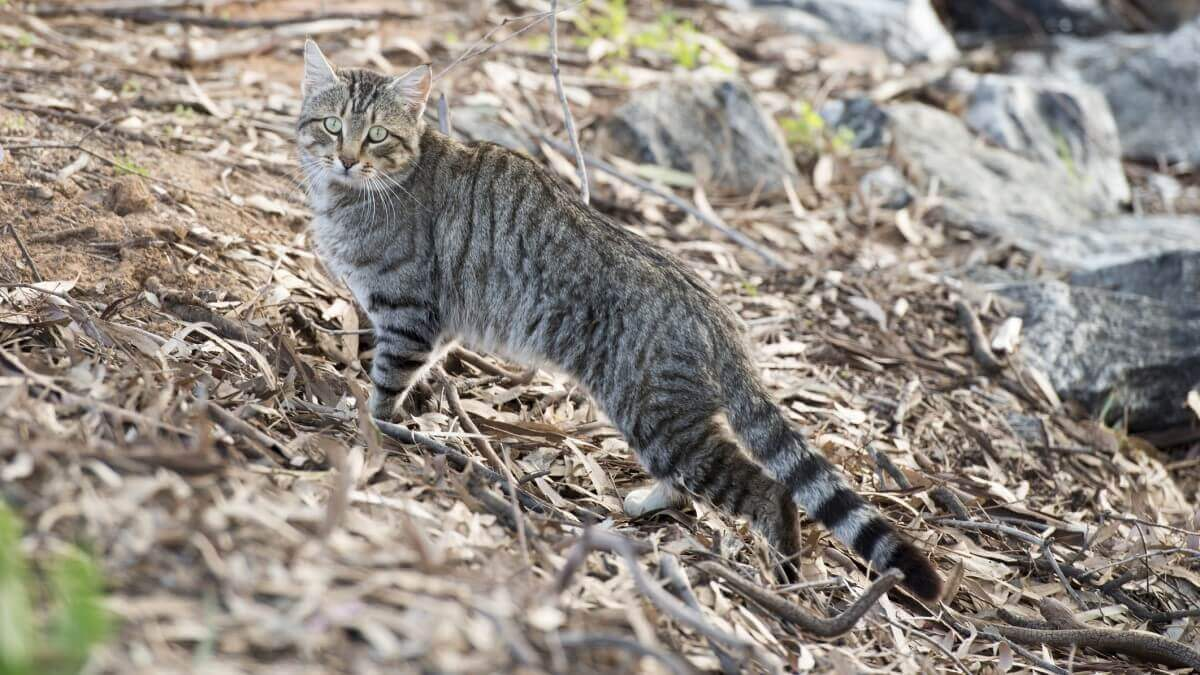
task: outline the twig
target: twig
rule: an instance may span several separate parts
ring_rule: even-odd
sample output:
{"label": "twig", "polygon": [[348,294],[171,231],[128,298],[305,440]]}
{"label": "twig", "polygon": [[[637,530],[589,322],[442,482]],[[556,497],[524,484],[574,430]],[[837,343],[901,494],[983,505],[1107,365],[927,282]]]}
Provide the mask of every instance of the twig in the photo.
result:
{"label": "twig", "polygon": [[449,110],[447,98],[445,93],[441,92],[437,103],[438,121],[439,132],[447,136],[453,137],[453,129],[450,110]]}
{"label": "twig", "polygon": [[562,646],[571,649],[621,649],[632,653],[640,657],[648,657],[657,660],[671,672],[677,675],[689,675],[697,673],[696,669],[683,659],[677,656],[641,643],[636,640],[617,635],[603,634],[565,633],[557,636]]}
{"label": "twig", "polygon": [[98,233],[97,229],[93,226],[84,226],[80,227],[69,228],[35,235],[29,238],[29,243],[44,244],[60,243],[69,239],[75,238],[88,239],[95,237]]}
{"label": "twig", "polygon": [[996,532],[1014,537],[1032,545],[1041,547],[1045,540],[1041,537],[1023,531],[1011,526],[998,523],[981,522],[943,518],[935,518],[935,522],[966,530]]}
{"label": "twig", "polygon": [[896,466],[889,456],[870,445],[867,449],[870,455],[881,469],[890,476],[901,490],[907,490],[912,488],[912,485],[905,474]]}
{"label": "twig", "polygon": [[952,490],[943,485],[936,487],[930,491],[930,496],[934,501],[937,504],[954,515],[959,520],[967,521],[971,520],[970,514],[961,500]]}
{"label": "twig", "polygon": [[576,161],[576,169],[580,184],[581,199],[584,204],[589,203],[590,199],[589,186],[584,158],[580,148],[574,119],[569,106],[561,79],[558,56],[557,13],[558,0],[551,0],[549,23],[549,53],[551,74],[553,79],[558,97],[561,103],[566,130]]}
{"label": "twig", "polygon": [[194,434],[189,430],[136,413],[105,402],[75,394],[55,384],[50,378],[32,371],[11,353],[0,346],[0,357],[9,362],[32,382],[57,394],[65,403],[105,413],[128,422],[143,424],[149,427],[155,427],[190,437]]}
{"label": "twig", "polygon": [[[274,450],[283,456],[287,456],[283,444],[222,407],[217,405],[210,401],[206,401],[205,406],[211,419],[231,434],[240,435],[249,439],[266,449]],[[278,460],[268,452],[261,451],[257,454],[275,465],[280,466]]]}
{"label": "twig", "polygon": [[14,225],[10,223],[8,226],[8,230],[16,244],[22,256],[29,267],[36,281],[41,282],[45,280],[40,272],[33,258],[20,237]]}
{"label": "twig", "polygon": [[[667,583],[667,590],[684,602],[687,606],[700,613],[700,606],[693,592],[689,581],[682,569],[677,558],[673,554],[664,553],[659,556],[659,575]],[[707,639],[709,645],[718,659],[723,675],[735,675],[742,672],[742,662],[731,655],[718,643],[711,639]]]}
{"label": "twig", "polygon": [[[645,192],[659,197],[691,215],[701,222],[717,230],[733,241],[753,252],[761,258],[771,267],[780,268],[789,267],[781,259],[748,237],[713,215],[706,214],[690,203],[669,191],[661,189],[639,178],[627,175],[615,167],[600,159],[585,153],[581,155],[588,165],[615,177]],[[562,152],[573,152],[572,147],[527,126],[526,132],[537,136],[543,141]]]}
{"label": "twig", "polygon": [[1027,644],[1041,644],[1062,648],[1079,647],[1091,649],[1108,654],[1120,654],[1132,656],[1150,662],[1174,667],[1200,669],[1200,652],[1179,642],[1146,631],[1099,628],[1058,629],[1052,630],[1027,628],[975,621],[980,627],[994,630],[1003,637]]}
{"label": "twig", "polygon": [[1054,556],[1049,539],[1043,539],[1041,547],[1045,558],[1062,585],[1077,607],[1083,610],[1088,609],[1086,604],[1082,598],[1075,590],[1066,576],[1058,562]]}
{"label": "twig", "polygon": [[819,617],[809,613],[800,607],[770,592],[751,583],[725,567],[714,562],[706,562],[699,565],[700,569],[711,576],[720,578],[741,594],[782,619],[798,626],[805,631],[819,637],[830,638],[847,633],[884,594],[903,580],[903,573],[894,569],[888,571],[875,580],[853,604],[842,613],[832,618]]}
{"label": "twig", "polygon": [[[501,485],[506,481],[503,476],[487,468],[463,454],[421,433],[412,431],[400,425],[376,419],[375,422],[382,433],[404,444],[420,446],[446,458],[460,472],[470,466],[490,482]],[[571,522],[566,513],[523,490],[516,489],[517,498],[523,507],[540,514],[557,516],[566,524]],[[606,517],[579,506],[573,506],[571,510],[578,519],[586,523],[602,522]]]}
{"label": "twig", "polygon": [[1002,370],[1003,366],[991,351],[989,342],[978,317],[965,300],[959,299],[955,303],[958,321],[966,334],[974,357],[986,373],[996,373]]}
{"label": "twig", "polygon": [[561,592],[568,587],[572,578],[589,554],[594,551],[606,551],[619,555],[625,563],[639,591],[658,607],[680,623],[689,627],[708,638],[747,654],[761,651],[752,643],[711,624],[699,613],[681,602],[646,577],[629,542],[611,533],[589,526],[571,552],[558,577],[556,588]]}
{"label": "twig", "polygon": [[36,8],[35,14],[44,17],[85,14],[109,18],[118,18],[137,23],[152,23],[169,22],[218,29],[268,29],[308,22],[330,20],[359,20],[363,21],[386,20],[409,20],[427,17],[427,15],[387,10],[356,12],[352,11],[328,12],[296,16],[258,19],[238,19],[145,7],[93,6],[73,6],[69,5]]}
{"label": "twig", "polygon": [[[505,17],[500,24],[494,27],[473,43],[444,69],[433,77],[433,81],[438,81],[453,69],[465,61],[478,57],[507,42],[539,24],[553,14],[564,12],[582,4],[583,0],[576,2],[553,13],[549,11],[540,12],[514,17]],[[503,39],[493,43],[482,49],[478,49],[479,45],[491,38],[495,33],[511,23],[527,20],[531,21]]]}
{"label": "twig", "polygon": [[469,350],[459,347],[454,352],[454,356],[486,373],[503,378],[511,385],[525,385],[530,383],[536,375],[538,369],[532,368],[521,374],[516,374],[493,364],[481,356]]}

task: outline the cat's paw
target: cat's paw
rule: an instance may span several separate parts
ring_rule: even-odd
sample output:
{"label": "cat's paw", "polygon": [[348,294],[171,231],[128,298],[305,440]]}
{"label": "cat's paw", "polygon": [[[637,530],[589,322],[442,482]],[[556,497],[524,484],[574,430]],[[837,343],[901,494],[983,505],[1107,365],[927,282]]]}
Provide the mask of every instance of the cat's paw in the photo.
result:
{"label": "cat's paw", "polygon": [[685,501],[684,496],[665,482],[659,482],[651,486],[633,490],[627,494],[623,502],[623,509],[628,516],[635,518],[660,510],[682,506]]}
{"label": "cat's paw", "polygon": [[396,406],[399,401],[399,396],[386,394],[377,387],[373,387],[369,397],[368,405],[371,417],[377,419],[387,421],[391,421],[395,413]]}

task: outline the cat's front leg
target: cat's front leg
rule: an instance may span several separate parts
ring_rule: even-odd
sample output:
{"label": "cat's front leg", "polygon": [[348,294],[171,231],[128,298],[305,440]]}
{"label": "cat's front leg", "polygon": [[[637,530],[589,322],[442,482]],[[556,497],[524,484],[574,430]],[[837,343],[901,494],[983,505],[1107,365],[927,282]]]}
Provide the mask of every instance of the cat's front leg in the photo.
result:
{"label": "cat's front leg", "polygon": [[397,405],[403,402],[406,413],[416,413],[428,402],[431,392],[428,387],[419,386],[418,377],[434,359],[434,345],[439,335],[436,315],[427,304],[415,299],[396,295],[372,293],[368,301],[369,312],[375,325],[376,349],[371,368],[372,390],[369,402],[372,417],[388,420],[392,417]]}

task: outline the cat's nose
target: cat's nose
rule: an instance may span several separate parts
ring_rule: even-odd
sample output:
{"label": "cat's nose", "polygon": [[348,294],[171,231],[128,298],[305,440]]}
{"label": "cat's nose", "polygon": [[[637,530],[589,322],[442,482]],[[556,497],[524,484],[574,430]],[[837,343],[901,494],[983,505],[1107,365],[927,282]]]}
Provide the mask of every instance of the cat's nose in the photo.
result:
{"label": "cat's nose", "polygon": [[343,166],[344,170],[348,172],[357,162],[358,160],[353,158],[349,158],[344,156],[340,156],[339,159]]}

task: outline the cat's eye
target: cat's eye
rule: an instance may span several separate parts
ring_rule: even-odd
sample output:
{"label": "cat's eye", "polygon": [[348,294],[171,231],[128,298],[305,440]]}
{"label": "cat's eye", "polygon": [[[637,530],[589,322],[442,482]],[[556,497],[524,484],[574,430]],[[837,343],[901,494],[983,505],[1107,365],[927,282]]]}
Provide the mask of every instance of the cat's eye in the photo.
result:
{"label": "cat's eye", "polygon": [[328,117],[324,119],[323,125],[326,131],[332,134],[337,134],[341,132],[342,128],[342,121],[337,117]]}
{"label": "cat's eye", "polygon": [[388,135],[388,131],[380,126],[372,126],[368,131],[368,139],[372,142],[379,143],[386,139]]}

